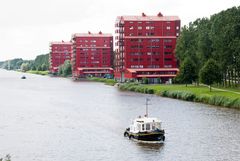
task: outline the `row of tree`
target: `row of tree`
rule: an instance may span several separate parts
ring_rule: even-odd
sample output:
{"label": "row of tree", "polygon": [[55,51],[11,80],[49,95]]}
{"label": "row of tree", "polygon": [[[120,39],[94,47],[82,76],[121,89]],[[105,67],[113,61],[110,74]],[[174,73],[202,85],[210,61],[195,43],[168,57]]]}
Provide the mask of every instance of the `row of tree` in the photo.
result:
{"label": "row of tree", "polygon": [[16,58],[11,60],[3,61],[5,62],[0,62],[0,67],[9,70],[20,70],[25,71],[32,70],[45,71],[49,69],[49,54],[42,54],[44,55],[39,55],[33,60],[24,60],[21,58]]}
{"label": "row of tree", "polygon": [[[180,72],[176,80],[179,82],[189,84],[187,83],[197,82],[208,83],[206,84],[218,83],[224,86],[234,86],[240,83],[240,7],[234,7],[213,15],[209,18],[198,19],[195,21],[188,24],[190,25],[182,27],[181,35],[177,41],[176,52],[177,57],[180,62]],[[210,77],[214,80],[209,81]]]}

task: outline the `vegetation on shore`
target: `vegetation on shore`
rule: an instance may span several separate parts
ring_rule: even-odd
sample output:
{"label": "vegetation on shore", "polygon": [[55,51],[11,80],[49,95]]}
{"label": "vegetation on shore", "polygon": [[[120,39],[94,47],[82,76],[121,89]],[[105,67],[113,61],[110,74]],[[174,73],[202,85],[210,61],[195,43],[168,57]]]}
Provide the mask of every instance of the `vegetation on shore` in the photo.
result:
{"label": "vegetation on shore", "polygon": [[94,77],[88,77],[87,79],[91,81],[102,82],[106,84],[106,85],[110,85],[113,86],[118,82],[113,79],[102,78]]}
{"label": "vegetation on shore", "polygon": [[72,76],[72,66],[70,60],[65,60],[64,64],[60,65],[58,71],[57,75],[59,76],[66,77]]}
{"label": "vegetation on shore", "polygon": [[123,83],[125,84],[120,84],[119,87],[122,90],[124,90],[136,92],[150,94],[155,94],[160,96],[167,97],[184,100],[188,101],[199,102],[208,104],[212,105],[221,106],[232,108],[240,109],[240,94],[235,93],[230,91],[222,91],[214,89],[211,90],[213,91],[209,91],[209,88],[205,86],[198,86],[190,85],[186,87],[185,85],[146,85],[135,83]]}
{"label": "vegetation on shore", "polygon": [[41,54],[43,55],[39,55],[33,60],[24,60],[21,58],[19,58],[8,60],[1,62],[0,63],[0,68],[6,69],[9,70],[13,70],[25,72],[35,74],[46,75],[50,72],[48,71],[49,65],[49,54]]}
{"label": "vegetation on shore", "polygon": [[44,75],[48,75],[49,73],[49,71],[42,71],[34,70],[30,70],[25,72],[32,74]]}
{"label": "vegetation on shore", "polygon": [[209,18],[204,18],[198,19],[193,22],[190,22],[188,26],[184,26],[181,30],[181,33],[177,41],[176,50],[176,55],[180,63],[180,74],[176,77],[175,82],[179,83],[188,84],[192,84],[192,82],[200,82],[204,83],[208,85],[217,84],[226,87],[234,87],[239,86],[240,82],[240,33],[239,35],[240,27],[240,7],[233,7],[213,15]]}
{"label": "vegetation on shore", "polygon": [[0,158],[0,161],[11,161],[11,157],[8,153],[5,157],[6,158]]}

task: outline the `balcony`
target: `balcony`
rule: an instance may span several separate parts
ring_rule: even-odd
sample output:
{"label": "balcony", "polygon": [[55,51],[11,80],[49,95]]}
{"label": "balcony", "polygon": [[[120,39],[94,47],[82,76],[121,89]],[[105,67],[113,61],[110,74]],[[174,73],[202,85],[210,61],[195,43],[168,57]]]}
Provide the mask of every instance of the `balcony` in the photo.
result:
{"label": "balcony", "polygon": [[120,28],[119,33],[124,33],[124,31],[125,30],[121,29]]}

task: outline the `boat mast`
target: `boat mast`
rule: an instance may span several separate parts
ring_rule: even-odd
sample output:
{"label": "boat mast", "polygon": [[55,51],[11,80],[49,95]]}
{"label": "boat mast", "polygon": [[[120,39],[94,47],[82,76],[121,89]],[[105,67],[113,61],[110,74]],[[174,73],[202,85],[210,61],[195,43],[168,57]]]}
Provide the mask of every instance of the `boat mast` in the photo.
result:
{"label": "boat mast", "polygon": [[148,117],[148,104],[149,106],[148,102],[151,100],[148,98],[146,98],[146,112],[145,116]]}

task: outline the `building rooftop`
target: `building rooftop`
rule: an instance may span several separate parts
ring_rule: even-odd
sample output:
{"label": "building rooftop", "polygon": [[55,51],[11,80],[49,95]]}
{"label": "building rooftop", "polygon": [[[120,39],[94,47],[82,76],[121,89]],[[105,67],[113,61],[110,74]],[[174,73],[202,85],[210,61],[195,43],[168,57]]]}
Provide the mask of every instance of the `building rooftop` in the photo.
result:
{"label": "building rooftop", "polygon": [[72,45],[72,42],[67,41],[69,42],[60,41],[56,41],[54,42],[50,42],[50,45],[56,44],[60,45],[63,44],[68,45]]}
{"label": "building rooftop", "polygon": [[90,33],[92,32],[84,33],[76,33],[71,36],[73,37],[112,37],[112,34],[110,33],[102,33],[101,31],[98,33]]}
{"label": "building rooftop", "polygon": [[122,16],[118,16],[117,19],[118,20],[122,19],[124,21],[174,21],[179,20],[181,19],[177,16],[164,16],[160,13],[157,14],[159,15],[153,16],[149,16],[144,13],[141,14],[143,15],[135,16],[128,15]]}

